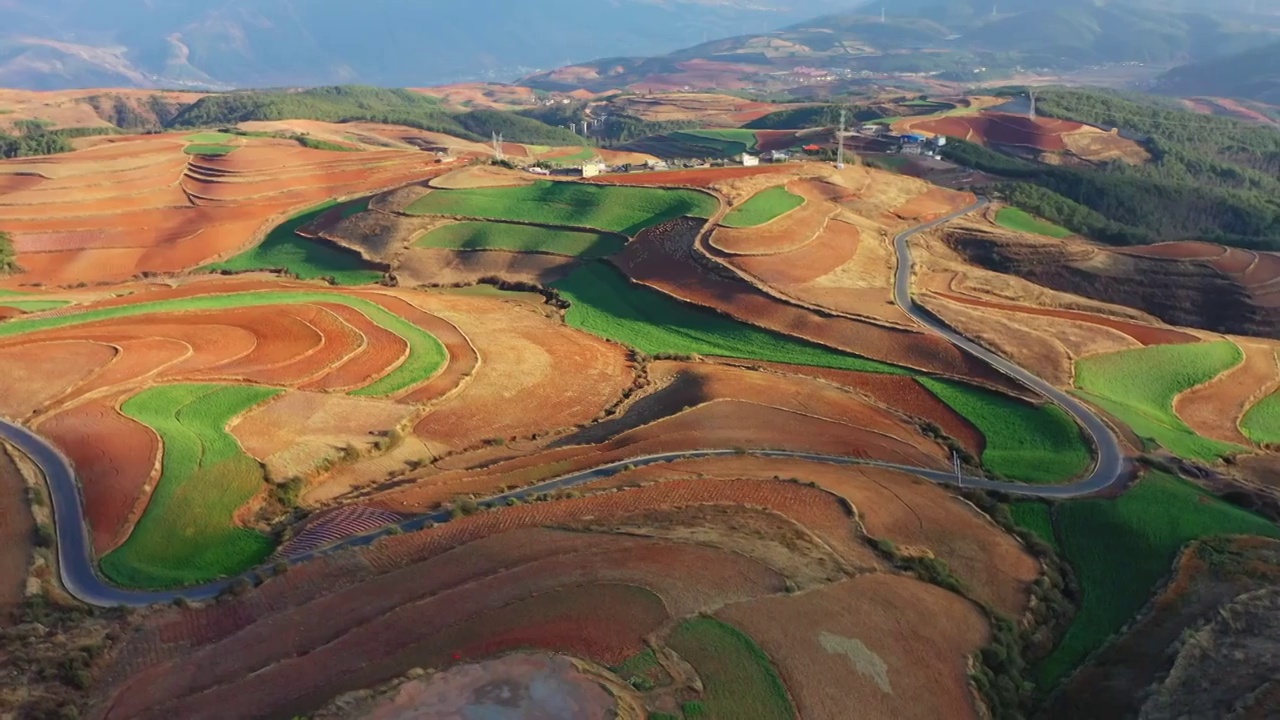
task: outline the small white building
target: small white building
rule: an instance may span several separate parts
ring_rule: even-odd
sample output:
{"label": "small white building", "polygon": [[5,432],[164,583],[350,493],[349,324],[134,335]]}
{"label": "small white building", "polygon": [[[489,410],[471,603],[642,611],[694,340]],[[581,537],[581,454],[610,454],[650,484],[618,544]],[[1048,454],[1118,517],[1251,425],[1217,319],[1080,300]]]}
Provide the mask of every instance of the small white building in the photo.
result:
{"label": "small white building", "polygon": [[741,164],[747,167],[758,166],[760,163],[760,157],[745,153],[741,156]]}
{"label": "small white building", "polygon": [[584,163],[581,167],[581,177],[586,178],[590,178],[598,176],[603,172],[607,172],[607,166],[602,163],[596,162],[592,162],[588,163]]}

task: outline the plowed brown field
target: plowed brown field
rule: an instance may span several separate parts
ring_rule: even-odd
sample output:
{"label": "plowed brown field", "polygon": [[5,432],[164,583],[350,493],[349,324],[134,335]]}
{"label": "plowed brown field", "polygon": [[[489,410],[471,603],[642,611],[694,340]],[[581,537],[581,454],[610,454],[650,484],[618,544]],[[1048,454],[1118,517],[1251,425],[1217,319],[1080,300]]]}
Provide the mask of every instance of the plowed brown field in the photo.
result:
{"label": "plowed brown field", "polygon": [[1025,314],[1062,319],[1098,325],[1125,334],[1144,346],[1170,344],[1181,344],[1198,342],[1199,338],[1193,334],[1169,328],[1152,326],[1113,318],[1097,314],[1068,310],[1002,303],[951,293],[937,293],[949,301],[973,307],[996,309]]}
{"label": "plowed brown field", "polygon": [[38,342],[20,345],[0,346],[0,367],[4,368],[4,388],[0,395],[0,414],[15,419],[25,418],[92,377],[115,359],[118,350],[110,345],[98,343],[69,341],[71,342]]}
{"label": "plowed brown field", "polygon": [[967,658],[988,642],[990,635],[986,618],[973,604],[959,596],[908,577],[872,574],[849,579],[808,593],[760,599],[722,609],[717,615],[751,635],[777,665],[804,718],[845,720],[854,706],[859,717],[894,719],[905,718],[920,719],[982,717],[975,705],[969,685]]}
{"label": "plowed brown field", "polygon": [[804,204],[761,226],[745,228],[717,227],[708,240],[712,247],[726,254],[754,256],[793,252],[804,248],[823,231],[829,218],[839,211],[839,207],[823,199],[821,193],[811,188],[810,183],[798,181],[788,184],[788,190],[805,198]]}
{"label": "plowed brown field", "polygon": [[893,123],[895,133],[921,132],[958,138],[981,144],[1012,146],[1054,153],[1071,152],[1086,160],[1097,161],[1119,159],[1130,162],[1145,162],[1151,156],[1134,141],[1121,137],[1118,133],[1067,120],[1039,117],[1032,119],[1022,115],[985,111],[977,114],[924,118],[909,118]]}

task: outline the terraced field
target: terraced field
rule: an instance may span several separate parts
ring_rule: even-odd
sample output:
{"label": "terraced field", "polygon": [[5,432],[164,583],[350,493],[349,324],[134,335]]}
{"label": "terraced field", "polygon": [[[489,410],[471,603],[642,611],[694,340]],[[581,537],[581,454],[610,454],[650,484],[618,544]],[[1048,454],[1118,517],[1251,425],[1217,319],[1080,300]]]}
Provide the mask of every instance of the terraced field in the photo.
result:
{"label": "terraced field", "polygon": [[466,250],[500,250],[545,253],[585,258],[605,257],[621,250],[625,242],[622,236],[572,230],[562,230],[539,226],[493,222],[460,222],[442,226],[426,234],[415,244],[420,247]]}
{"label": "terraced field", "polygon": [[721,220],[722,225],[733,228],[749,228],[767,223],[804,204],[804,198],[793,194],[783,187],[774,187],[758,193],[742,204],[736,207]]}
{"label": "terraced field", "polygon": [[[211,271],[243,272],[247,271],[285,269],[300,279],[332,278],[340,285],[365,285],[375,283],[382,274],[352,251],[314,240],[302,238],[297,234],[299,229],[315,221],[333,208],[338,203],[328,201],[295,215],[271,230],[260,244],[249,250],[224,261],[208,265],[204,269]],[[367,200],[363,207],[353,206],[343,212],[351,214],[367,209]]]}
{"label": "terraced field", "polygon": [[1063,238],[1073,235],[1070,231],[1054,224],[1037,218],[1017,208],[1006,207],[1000,209],[996,215],[996,223],[1004,227],[1019,232],[1042,235],[1055,238]]}

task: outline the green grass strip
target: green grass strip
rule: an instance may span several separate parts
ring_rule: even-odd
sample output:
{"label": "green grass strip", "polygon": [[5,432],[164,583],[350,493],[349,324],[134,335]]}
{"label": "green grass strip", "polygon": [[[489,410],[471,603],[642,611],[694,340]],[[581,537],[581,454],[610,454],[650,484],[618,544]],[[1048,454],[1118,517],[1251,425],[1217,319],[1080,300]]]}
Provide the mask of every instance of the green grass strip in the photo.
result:
{"label": "green grass strip", "polygon": [[38,312],[60,308],[70,305],[70,301],[60,300],[14,300],[0,299],[0,306],[14,308],[27,312]]}
{"label": "green grass strip", "polygon": [[1092,461],[1091,452],[1078,427],[1066,412],[1051,404],[1036,406],[994,392],[948,380],[921,377],[920,383],[954,410],[972,422],[984,436],[986,445],[981,458],[984,467],[1006,478],[1034,483],[1060,483],[1079,476],[1088,469]]}
{"label": "green grass strip", "polygon": [[1152,595],[1157,585],[1170,574],[1172,563],[1183,545],[1193,540],[1216,535],[1241,534],[1280,537],[1280,528],[1264,519],[1218,499],[1187,482],[1166,474],[1153,472],[1118,499],[1092,499],[1069,501],[1058,506],[1054,520],[1065,556],[1075,570],[1083,591],[1083,603],[1059,646],[1035,668],[1037,683],[1047,690],[1081,664],[1089,654],[1101,646],[1135,616]]}
{"label": "green grass strip", "polygon": [[1242,419],[1240,425],[1241,430],[1248,438],[1260,444],[1275,444],[1280,443],[1280,392],[1276,392],[1264,398],[1249,409]]}
{"label": "green grass strip", "polygon": [[[337,203],[330,201],[293,216],[272,230],[260,244],[226,261],[209,265],[202,269],[209,271],[241,271],[285,269],[302,279],[333,278],[337,284],[348,286],[375,284],[382,276],[381,272],[373,268],[358,255],[351,251],[299,236],[297,230],[313,221]],[[353,203],[343,208],[342,213],[344,218],[367,209],[367,198],[359,203]]]}
{"label": "green grass strip", "polygon": [[703,683],[700,716],[711,720],[793,720],[797,715],[786,689],[771,660],[749,636],[732,626],[713,618],[699,617],[682,622],[672,633],[667,644],[694,667]]}
{"label": "green grass strip", "polygon": [[1051,512],[1051,506],[1044,502],[1032,501],[1016,501],[1008,504],[1008,508],[1015,524],[1030,531],[1054,548],[1057,552],[1061,553],[1061,547],[1057,540],[1053,527]]}
{"label": "green grass strip", "polygon": [[496,222],[477,221],[449,224],[431,231],[414,244],[419,247],[469,250],[489,249],[522,252],[536,252],[586,258],[599,258],[621,252],[626,240],[620,236],[592,232]]}
{"label": "green grass strip", "polygon": [[1203,437],[1191,430],[1173,411],[1172,402],[1179,393],[1207,382],[1243,361],[1243,351],[1233,343],[1225,340],[1219,342],[1153,346],[1080,359],[1076,364],[1076,385],[1084,396],[1124,422],[1137,434],[1183,457],[1210,461],[1245,448]]}
{"label": "green grass strip", "polygon": [[236,147],[227,145],[209,144],[193,144],[184,147],[184,153],[197,156],[220,156],[229,154],[237,149]]}
{"label": "green grass strip", "polygon": [[446,190],[434,190],[411,204],[406,210],[409,214],[444,215],[522,222],[544,225],[599,229],[631,236],[643,229],[682,216],[709,218],[719,209],[716,199],[698,191],[597,185],[582,183],[539,181],[527,186]]}
{"label": "green grass strip", "polygon": [[276,389],[250,386],[210,385],[168,385],[145,390],[122,404],[124,414],[156,430],[163,443],[162,474],[145,511],[126,542],[100,560],[103,573],[112,581],[126,587],[157,588],[196,584],[247,570],[265,559],[276,545],[270,537],[236,525],[233,514],[263,488],[264,478],[261,465],[246,454],[225,427],[235,417],[282,391]]}
{"label": "green grass strip", "polygon": [[98,321],[153,313],[222,310],[232,308],[307,303],[335,303],[345,305],[363,313],[375,323],[405,339],[411,352],[402,364],[380,379],[350,394],[366,396],[387,396],[411,387],[434,375],[443,365],[447,357],[444,347],[434,336],[416,325],[370,301],[337,293],[298,291],[271,291],[206,295],[104,308],[47,318],[17,318],[0,325],[0,337],[4,337]]}
{"label": "green grass strip", "polygon": [[1014,231],[1045,236],[1055,238],[1063,238],[1071,236],[1072,232],[1058,225],[1041,220],[1018,208],[1005,207],[999,210],[996,215],[996,223],[1001,226]]}
{"label": "green grass strip", "polygon": [[193,134],[184,137],[183,140],[189,143],[202,144],[224,144],[234,142],[238,136],[228,133],[213,131],[206,131]]}
{"label": "green grass strip", "polygon": [[803,198],[793,194],[782,186],[767,189],[758,193],[725,215],[720,224],[732,228],[749,228],[765,224],[799,207],[805,202]]}
{"label": "green grass strip", "polygon": [[596,335],[628,345],[649,354],[664,353],[714,355],[890,374],[912,374],[904,368],[841,352],[760,328],[676,299],[652,289],[632,283],[617,269],[601,260],[585,264],[553,285],[571,304],[565,315],[568,324]]}
{"label": "green grass strip", "polygon": [[758,148],[758,138],[754,130],[744,129],[720,129],[718,130],[700,130],[682,131],[683,134],[729,143],[736,143],[743,148],[737,152],[756,152]]}

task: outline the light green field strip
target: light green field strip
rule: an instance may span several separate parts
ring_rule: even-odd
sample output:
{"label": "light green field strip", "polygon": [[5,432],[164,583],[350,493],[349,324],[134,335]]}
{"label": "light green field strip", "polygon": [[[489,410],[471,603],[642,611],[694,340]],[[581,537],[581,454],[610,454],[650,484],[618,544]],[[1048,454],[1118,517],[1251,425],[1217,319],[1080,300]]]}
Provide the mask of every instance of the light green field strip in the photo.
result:
{"label": "light green field strip", "polygon": [[730,625],[712,618],[700,617],[681,622],[671,634],[667,644],[695,668],[704,685],[697,717],[721,719],[791,720],[797,716],[786,688],[771,660],[749,636]]}
{"label": "light green field strip", "polygon": [[19,318],[0,324],[0,337],[4,337],[92,322],[162,312],[183,312],[304,303],[338,303],[360,311],[377,324],[406,340],[411,352],[405,362],[374,383],[349,393],[364,396],[388,396],[415,385],[434,375],[445,363],[447,355],[443,346],[434,336],[410,322],[370,301],[335,293],[299,291],[264,291],[199,296],[98,309],[54,317],[29,319]]}
{"label": "light green field strip", "polygon": [[[1052,519],[1065,556],[1075,571],[1083,591],[1083,604],[1058,647],[1034,668],[1039,686],[1046,691],[1079,665],[1135,616],[1149,600],[1159,583],[1169,575],[1174,559],[1184,544],[1198,538],[1236,534],[1280,537],[1280,528],[1265,519],[1224,502],[1181,479],[1154,471],[1121,497],[1066,501],[1058,506]],[[1028,528],[1039,534],[1043,531],[1043,522],[1037,518]],[[1023,513],[1014,512],[1015,521],[1022,522]]]}
{"label": "light green field strip", "polygon": [[188,143],[201,144],[224,144],[236,141],[238,136],[232,134],[214,131],[207,131],[186,136],[182,139]]}
{"label": "light green field strip", "polygon": [[[357,253],[298,236],[297,230],[318,218],[338,203],[328,201],[297,214],[270,231],[263,242],[226,261],[209,265],[201,269],[208,271],[226,270],[235,272],[284,269],[301,279],[332,278],[337,284],[349,286],[374,284],[382,277],[382,273],[368,264]],[[344,219],[368,208],[368,198],[344,206],[341,212]]]}
{"label": "light green field strip", "polygon": [[1014,231],[1045,236],[1055,238],[1063,238],[1071,236],[1072,232],[1060,226],[1041,220],[1018,208],[1005,207],[999,210],[996,215],[996,223],[1001,226]]}
{"label": "light green field strip", "polygon": [[219,156],[229,154],[237,149],[236,147],[227,145],[201,144],[187,145],[184,149],[185,154],[199,156]]}
{"label": "light green field strip", "polygon": [[1089,468],[1092,458],[1089,448],[1073,420],[1057,406],[1047,403],[1037,407],[997,393],[946,380],[921,378],[920,383],[951,408],[974,424],[984,437],[986,445],[981,458],[983,467],[1006,478],[1036,483],[1053,483],[1066,481],[1081,475]]}
{"label": "light green field strip", "polygon": [[528,186],[447,190],[434,190],[411,204],[406,210],[409,214],[454,216],[522,222],[543,225],[598,229],[630,236],[648,227],[683,216],[710,218],[718,208],[718,201],[712,196],[696,191],[630,187],[563,182],[539,181]]}
{"label": "light green field strip", "polygon": [[1153,346],[1081,359],[1076,364],[1076,384],[1082,396],[1097,404],[1129,426],[1138,436],[1157,443],[1175,454],[1192,459],[1211,460],[1246,449],[1238,446],[1209,439],[1196,434],[1173,412],[1172,402],[1179,393],[1209,381],[1241,362],[1243,351],[1231,341],[1209,343]]}
{"label": "light green field strip", "polygon": [[1280,444],[1280,392],[1276,392],[1264,398],[1249,409],[1240,422],[1240,427],[1243,433],[1250,439],[1259,444]]}
{"label": "light green field strip", "polygon": [[504,250],[516,252],[536,252],[587,258],[600,258],[622,251],[626,239],[616,235],[497,222],[480,222],[450,223],[431,231],[414,244],[419,247],[468,250],[485,249]]}
{"label": "light green field strip", "polygon": [[11,300],[0,297],[0,307],[9,307],[28,312],[38,312],[61,308],[71,304],[70,301],[60,300]]}
{"label": "light green field strip", "polygon": [[793,194],[780,186],[767,189],[758,193],[725,215],[719,224],[731,228],[749,228],[765,224],[799,207],[805,202],[803,198]]}
{"label": "light green field strip", "polygon": [[136,395],[122,405],[123,413],[155,430],[162,440],[162,475],[143,514],[127,540],[100,560],[103,573],[114,582],[127,587],[156,588],[196,584],[247,570],[265,559],[276,546],[272,538],[236,525],[233,515],[264,487],[262,466],[244,452],[225,427],[233,418],[282,391],[255,386],[187,385],[155,386]]}

